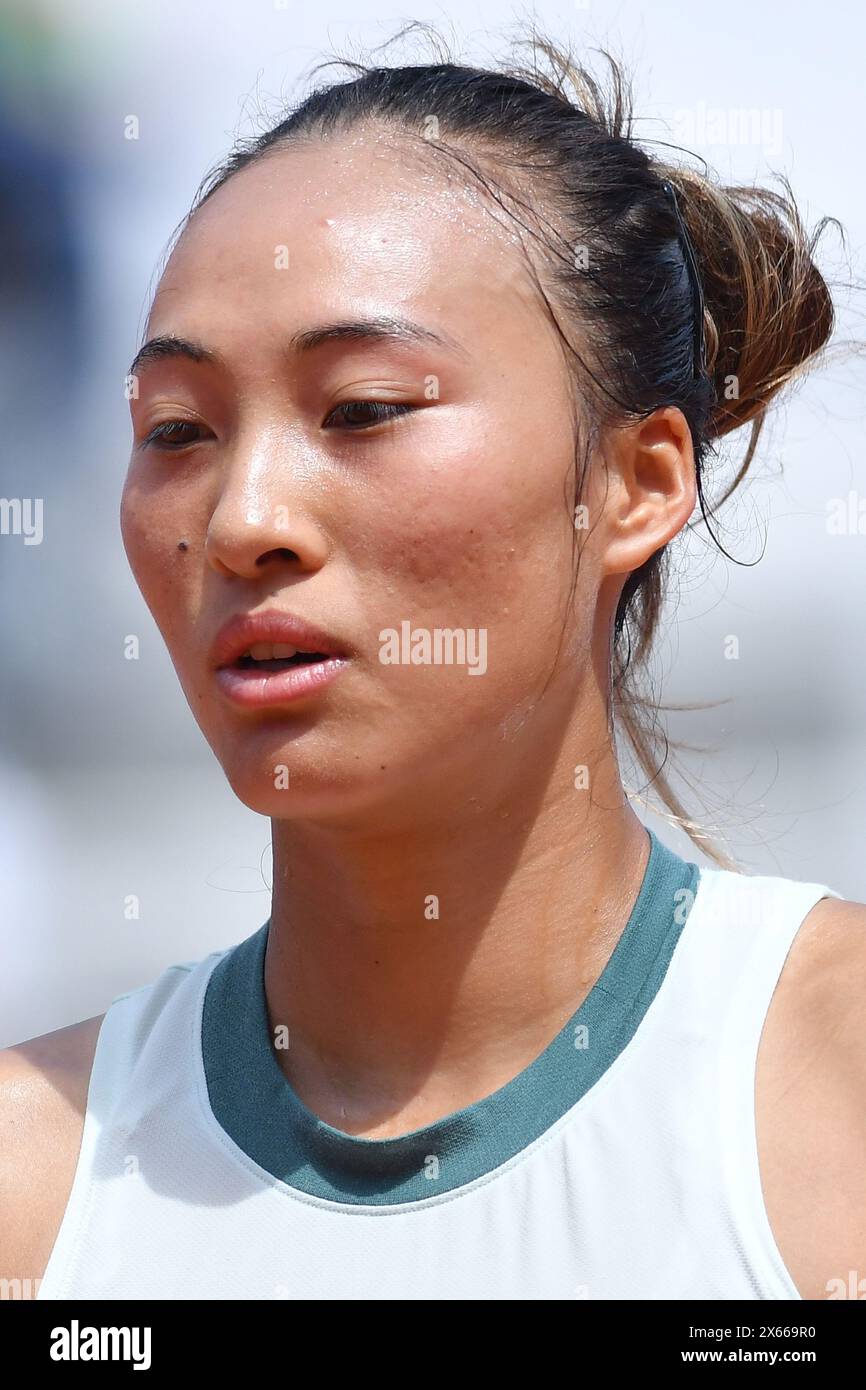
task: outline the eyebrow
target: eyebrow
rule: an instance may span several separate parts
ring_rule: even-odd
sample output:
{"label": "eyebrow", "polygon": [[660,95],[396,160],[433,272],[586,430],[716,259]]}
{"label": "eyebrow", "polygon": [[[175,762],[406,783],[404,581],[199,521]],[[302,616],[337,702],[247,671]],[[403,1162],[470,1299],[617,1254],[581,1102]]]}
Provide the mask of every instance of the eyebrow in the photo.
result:
{"label": "eyebrow", "polygon": [[[346,320],[316,326],[297,333],[290,338],[288,347],[297,352],[308,352],[328,342],[361,340],[372,341],[390,341],[413,345],[433,345],[467,356],[465,348],[450,335],[438,332],[407,319],[390,316],[380,316],[375,318]],[[193,362],[219,366],[224,364],[224,359],[217,353],[192,340],[170,334],[157,336],[147,341],[138,352],[128,370],[128,375],[133,375],[142,365],[173,358],[184,358]]]}

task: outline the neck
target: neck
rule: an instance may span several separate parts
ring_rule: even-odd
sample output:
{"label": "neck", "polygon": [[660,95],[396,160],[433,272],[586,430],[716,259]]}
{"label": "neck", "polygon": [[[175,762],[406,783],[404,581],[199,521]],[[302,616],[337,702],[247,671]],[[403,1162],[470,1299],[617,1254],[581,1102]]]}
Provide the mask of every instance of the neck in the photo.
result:
{"label": "neck", "polygon": [[432,815],[377,829],[370,816],[363,827],[273,822],[274,891],[265,969],[265,988],[271,1024],[287,1024],[291,1045],[276,1055],[301,1101],[328,1123],[348,1133],[381,1139],[421,1127],[498,1089],[538,1056],[581,1004],[608,960],[638,894],[648,858],[648,837],[624,796],[614,751],[605,730],[600,753],[589,766],[589,790],[574,790],[575,754],[565,754],[568,738],[543,773],[524,766],[504,793],[501,776],[490,797],[473,777],[449,797],[436,798]]}

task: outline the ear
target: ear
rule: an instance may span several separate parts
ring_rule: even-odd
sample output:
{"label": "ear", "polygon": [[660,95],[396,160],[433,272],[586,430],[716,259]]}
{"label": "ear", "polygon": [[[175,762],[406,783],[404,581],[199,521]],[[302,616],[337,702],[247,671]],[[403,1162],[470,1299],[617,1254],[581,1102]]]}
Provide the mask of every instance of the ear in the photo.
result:
{"label": "ear", "polygon": [[682,411],[673,406],[660,409],[644,420],[611,430],[604,445],[604,458],[607,474],[603,510],[604,545],[601,560],[604,575],[628,574],[637,569],[684,527],[697,503],[696,469],[690,431]]}

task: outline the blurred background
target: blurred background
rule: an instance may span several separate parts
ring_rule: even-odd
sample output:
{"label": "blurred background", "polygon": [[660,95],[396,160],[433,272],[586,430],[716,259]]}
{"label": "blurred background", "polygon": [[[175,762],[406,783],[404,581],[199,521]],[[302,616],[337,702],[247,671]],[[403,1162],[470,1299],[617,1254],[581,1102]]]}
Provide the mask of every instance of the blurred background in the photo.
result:
{"label": "blurred background", "polygon": [[[147,5],[6,0],[0,14],[0,499],[24,499],[19,514],[0,500],[0,580],[3,657],[0,674],[0,1046],[100,1013],[115,995],[151,979],[168,963],[195,959],[251,934],[269,915],[270,823],[238,804],[192,718],[159,637],[128,571],[116,518],[130,442],[123,374],[136,349],[164,249],[204,174],[238,136],[258,130],[306,91],[304,74],[330,55],[364,56],[411,19],[431,22],[469,63],[504,57],[523,20],[533,17],[582,56],[605,43],[634,71],[639,138],[687,147],[729,181],[765,181],[787,172],[808,226],[827,215],[840,219],[848,241],[829,228],[818,261],[836,288],[840,340],[863,337],[863,300],[845,286],[863,277],[866,204],[860,144],[865,16],[842,0],[764,4],[618,0],[520,6],[416,3],[411,11],[373,0],[362,17],[344,0],[307,7],[267,0],[149,0]],[[656,695],[666,703],[722,702],[666,716],[670,737],[690,744],[678,787],[695,818],[717,827],[743,869],[826,883],[846,897],[866,901],[866,725],[866,496],[863,361],[840,353],[774,411],[749,483],[715,525],[737,566],[718,554],[701,529],[683,539],[653,674]],[[637,801],[638,811],[678,853],[705,863],[684,834]],[[384,62],[429,60],[417,41],[386,49]],[[723,484],[746,441],[734,436],[715,468]],[[140,637],[140,660],[123,659],[127,634]],[[140,900],[139,920],[125,920],[125,900]],[[848,521],[839,528],[828,520],[843,501]],[[739,640],[739,659],[725,656],[730,636]]]}

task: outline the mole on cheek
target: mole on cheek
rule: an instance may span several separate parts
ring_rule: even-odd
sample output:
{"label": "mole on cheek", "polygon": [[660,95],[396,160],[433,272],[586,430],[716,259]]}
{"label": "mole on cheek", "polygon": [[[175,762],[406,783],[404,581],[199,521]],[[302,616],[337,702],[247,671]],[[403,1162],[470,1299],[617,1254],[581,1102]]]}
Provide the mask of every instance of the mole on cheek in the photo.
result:
{"label": "mole on cheek", "polygon": [[185,540],[181,540],[178,542],[177,549],[180,551],[184,552],[188,550],[188,544]]}

